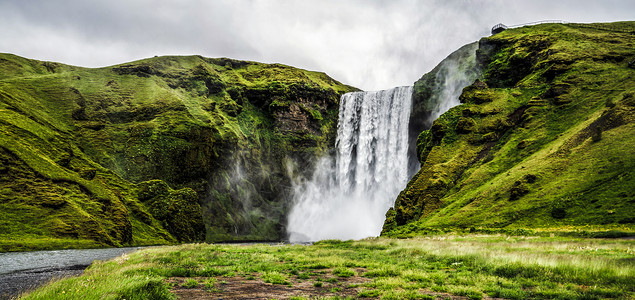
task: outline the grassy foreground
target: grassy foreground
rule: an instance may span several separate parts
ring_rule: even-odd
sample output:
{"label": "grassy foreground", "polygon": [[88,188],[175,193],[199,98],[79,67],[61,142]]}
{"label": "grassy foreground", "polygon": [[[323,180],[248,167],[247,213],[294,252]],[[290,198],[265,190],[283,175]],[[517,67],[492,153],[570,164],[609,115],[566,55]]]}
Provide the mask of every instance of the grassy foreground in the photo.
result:
{"label": "grassy foreground", "polygon": [[[177,294],[181,297],[221,297],[225,299],[250,298],[259,285],[261,290],[274,291],[269,298],[283,298],[294,299],[317,298],[445,299],[460,296],[476,299],[491,297],[514,299],[538,298],[581,299],[615,298],[632,300],[635,296],[635,241],[624,239],[593,239],[550,237],[531,237],[496,235],[442,235],[401,240],[381,238],[358,241],[325,241],[310,245],[237,245],[195,244],[149,248],[126,255],[111,261],[94,263],[82,276],[55,281],[23,297],[29,299],[175,299]],[[241,293],[240,284],[251,287]]]}

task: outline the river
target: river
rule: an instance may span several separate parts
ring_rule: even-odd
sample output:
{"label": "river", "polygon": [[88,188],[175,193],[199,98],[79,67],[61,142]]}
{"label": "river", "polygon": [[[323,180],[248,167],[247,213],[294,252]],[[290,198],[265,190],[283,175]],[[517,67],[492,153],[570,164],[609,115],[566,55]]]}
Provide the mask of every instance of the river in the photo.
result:
{"label": "river", "polygon": [[119,256],[125,253],[140,249],[139,247],[128,247],[126,248],[86,249],[54,250],[50,251],[16,252],[0,253],[0,299],[10,299],[18,296],[22,293],[44,284],[54,278],[78,275],[95,260],[108,260]]}

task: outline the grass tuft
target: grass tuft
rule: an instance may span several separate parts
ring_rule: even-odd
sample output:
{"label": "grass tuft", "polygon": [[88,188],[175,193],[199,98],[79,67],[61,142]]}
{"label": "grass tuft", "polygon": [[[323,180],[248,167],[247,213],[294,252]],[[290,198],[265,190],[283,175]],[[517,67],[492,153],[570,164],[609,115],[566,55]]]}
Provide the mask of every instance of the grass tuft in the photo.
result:
{"label": "grass tuft", "polygon": [[290,282],[288,281],[288,277],[284,274],[275,271],[273,272],[266,272],[261,275],[261,279],[262,278],[264,282],[273,284],[286,285],[290,285]]}

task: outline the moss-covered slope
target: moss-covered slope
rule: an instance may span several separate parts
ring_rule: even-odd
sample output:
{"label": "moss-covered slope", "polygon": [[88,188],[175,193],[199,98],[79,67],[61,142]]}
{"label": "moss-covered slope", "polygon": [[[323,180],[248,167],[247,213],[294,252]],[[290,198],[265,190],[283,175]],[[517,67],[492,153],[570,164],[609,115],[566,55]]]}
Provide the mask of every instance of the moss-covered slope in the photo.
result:
{"label": "moss-covered slope", "polygon": [[282,65],[199,57],[157,57],[106,68],[89,69],[27,59],[8,54],[0,55],[0,250],[153,244],[180,241],[248,239],[279,239],[283,231],[289,182],[286,170],[291,164],[310,171],[312,157],[328,148],[335,139],[339,95],[355,89],[341,84],[322,73],[306,71]]}
{"label": "moss-covered slope", "polygon": [[635,93],[635,22],[622,22],[609,24],[547,24],[508,30],[480,41],[477,59],[484,71],[480,79],[464,89],[460,99],[463,104],[452,109],[435,121],[430,128],[420,134],[417,144],[421,168],[397,199],[394,208],[388,212],[383,232],[388,235],[412,235],[430,228],[483,227],[512,228],[525,227],[580,227],[596,225],[633,228],[635,207]]}

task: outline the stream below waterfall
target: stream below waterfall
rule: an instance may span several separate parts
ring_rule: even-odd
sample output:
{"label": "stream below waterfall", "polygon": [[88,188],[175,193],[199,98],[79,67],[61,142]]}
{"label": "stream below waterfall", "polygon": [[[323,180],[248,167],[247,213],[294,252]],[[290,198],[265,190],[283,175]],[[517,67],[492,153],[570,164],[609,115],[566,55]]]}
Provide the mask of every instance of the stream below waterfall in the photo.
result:
{"label": "stream below waterfall", "polygon": [[119,256],[125,253],[140,249],[140,247],[129,247],[125,248],[85,249],[54,250],[46,251],[20,252],[14,252],[0,253],[0,299],[10,299],[18,296],[24,292],[35,288],[44,284],[50,280],[56,278],[79,275],[95,260],[108,260]]}

